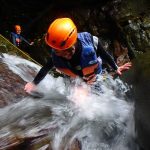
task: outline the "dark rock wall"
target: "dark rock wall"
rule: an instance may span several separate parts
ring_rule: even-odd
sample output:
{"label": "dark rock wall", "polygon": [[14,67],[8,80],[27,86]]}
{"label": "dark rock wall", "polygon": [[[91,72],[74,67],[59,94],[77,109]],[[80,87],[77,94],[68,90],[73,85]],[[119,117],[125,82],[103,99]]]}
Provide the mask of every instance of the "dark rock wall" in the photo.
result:
{"label": "dark rock wall", "polygon": [[149,143],[150,135],[150,66],[150,52],[146,52],[146,53],[138,55],[136,61],[135,59],[133,65],[132,69],[125,74],[124,73],[123,80],[125,81],[130,85],[132,85],[132,92],[130,96],[135,102],[135,110],[134,114],[135,118],[135,128],[137,135],[137,141],[139,144],[142,150],[149,150],[150,148],[150,141]]}
{"label": "dark rock wall", "polygon": [[135,69],[134,81],[135,81],[134,87],[135,89],[135,119],[136,127],[138,138],[138,140],[140,144],[145,150],[149,150],[150,148],[150,141],[149,143],[150,135],[150,66],[150,52],[148,52],[141,56],[140,56],[138,60],[136,60]]}

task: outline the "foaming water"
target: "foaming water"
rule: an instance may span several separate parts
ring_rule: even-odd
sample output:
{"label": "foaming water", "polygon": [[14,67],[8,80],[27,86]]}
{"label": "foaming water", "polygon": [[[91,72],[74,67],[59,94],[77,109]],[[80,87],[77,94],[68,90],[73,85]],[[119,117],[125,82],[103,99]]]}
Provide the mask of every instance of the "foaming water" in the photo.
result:
{"label": "foaming water", "polygon": [[[40,130],[48,129],[50,136],[52,139],[52,144],[53,150],[58,150],[62,149],[67,150],[73,142],[77,139],[80,143],[83,150],[132,150],[137,149],[135,141],[134,124],[133,114],[134,110],[134,104],[128,100],[128,102],[125,98],[125,92],[129,90],[129,87],[122,82],[119,78],[114,80],[108,75],[105,80],[100,76],[97,84],[101,85],[100,86],[99,91],[92,88],[84,83],[79,79],[74,80],[76,81],[70,81],[67,79],[60,78],[55,78],[48,74],[37,87],[37,91],[43,93],[44,97],[35,99],[31,97],[27,97],[17,103],[7,107],[0,109],[0,138],[9,134],[18,133],[22,135],[36,135]],[[3,60],[13,72],[17,74],[21,77],[26,81],[33,81],[33,76],[29,74],[29,70],[34,70],[36,73],[40,68],[40,67],[26,60],[17,57],[4,54],[5,58]]]}
{"label": "foaming water", "polygon": [[133,103],[129,102],[123,99],[124,91],[128,90],[123,83],[119,82],[119,85],[123,85],[122,90],[123,88],[122,95],[122,100],[116,95],[118,95],[115,91],[114,87],[117,86],[118,82],[112,80],[111,77],[108,77],[109,82],[101,81],[101,88],[102,92],[100,92],[98,96],[95,91],[91,90],[88,86],[83,83],[80,84],[80,86],[76,85],[70,89],[70,94],[68,98],[73,104],[74,116],[70,118],[70,122],[66,123],[64,127],[59,129],[55,135],[54,142],[54,149],[59,150],[63,144],[65,145],[64,149],[68,149],[69,145],[77,138],[82,144],[82,149],[89,150],[111,150],[109,149],[118,150],[133,150],[137,148],[134,142],[135,135],[134,134],[134,126],[133,115],[134,107]]}

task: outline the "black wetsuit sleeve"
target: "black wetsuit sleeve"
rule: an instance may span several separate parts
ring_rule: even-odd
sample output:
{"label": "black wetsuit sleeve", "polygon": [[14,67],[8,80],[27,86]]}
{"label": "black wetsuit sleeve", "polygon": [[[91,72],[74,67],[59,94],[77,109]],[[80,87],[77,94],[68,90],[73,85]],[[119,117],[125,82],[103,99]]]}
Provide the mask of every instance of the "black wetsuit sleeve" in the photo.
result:
{"label": "black wetsuit sleeve", "polygon": [[103,59],[101,60],[104,60],[115,70],[119,69],[118,68],[118,67],[111,55],[104,49],[100,40],[99,38],[98,40],[98,44],[96,54],[97,52],[97,56],[99,56]]}
{"label": "black wetsuit sleeve", "polygon": [[29,45],[31,44],[22,36],[20,36],[22,41],[23,41]]}
{"label": "black wetsuit sleeve", "polygon": [[37,85],[47,74],[49,71],[53,66],[53,64],[52,59],[49,59],[47,63],[42,67],[36,76],[33,81],[33,83]]}

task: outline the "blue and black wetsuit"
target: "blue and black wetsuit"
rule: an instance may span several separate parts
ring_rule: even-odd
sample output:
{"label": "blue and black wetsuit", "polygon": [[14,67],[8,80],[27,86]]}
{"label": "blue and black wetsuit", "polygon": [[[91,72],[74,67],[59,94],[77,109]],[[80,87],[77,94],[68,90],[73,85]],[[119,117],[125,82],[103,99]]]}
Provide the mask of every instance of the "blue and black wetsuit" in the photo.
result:
{"label": "blue and black wetsuit", "polygon": [[[91,35],[91,38],[93,42],[95,54],[103,60],[101,61],[105,60],[113,69],[113,70],[117,70],[118,68],[118,67],[110,54],[104,49],[100,40],[96,37]],[[75,53],[70,60],[66,60],[63,58],[61,59],[68,62],[66,63],[69,63],[71,67],[73,72],[75,72],[78,76],[83,77],[83,71],[77,66],[80,66],[80,62],[79,59],[81,56],[83,49],[82,43],[80,39],[79,37],[75,46],[76,51],[75,52]],[[50,58],[46,64],[46,65],[43,66],[33,81],[34,84],[38,84],[46,75],[49,71],[54,65],[54,62],[52,58]],[[85,34],[84,32],[83,34]],[[88,32],[87,34],[89,34]]]}
{"label": "blue and black wetsuit", "polygon": [[13,44],[18,47],[21,47],[22,43],[23,42],[27,43],[29,46],[30,44],[24,37],[19,34],[17,34],[13,32],[11,32],[10,37]]}

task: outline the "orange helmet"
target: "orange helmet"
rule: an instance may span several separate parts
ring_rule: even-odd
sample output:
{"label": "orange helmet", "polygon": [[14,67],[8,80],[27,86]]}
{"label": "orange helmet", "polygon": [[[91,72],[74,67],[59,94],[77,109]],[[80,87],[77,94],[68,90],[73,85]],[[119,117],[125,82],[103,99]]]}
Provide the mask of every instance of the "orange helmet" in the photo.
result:
{"label": "orange helmet", "polygon": [[59,18],[55,20],[54,20],[50,26],[49,26],[47,34],[45,38],[46,43],[51,47],[57,50],[64,50],[69,48],[73,45],[75,44],[77,37],[77,29],[75,25],[71,19],[69,18]]}
{"label": "orange helmet", "polygon": [[18,31],[16,30],[21,30],[21,26],[19,25],[15,25],[15,30]]}

